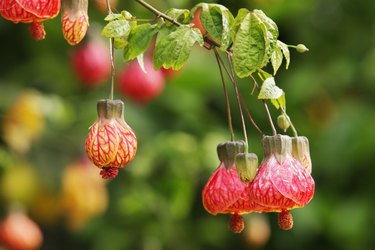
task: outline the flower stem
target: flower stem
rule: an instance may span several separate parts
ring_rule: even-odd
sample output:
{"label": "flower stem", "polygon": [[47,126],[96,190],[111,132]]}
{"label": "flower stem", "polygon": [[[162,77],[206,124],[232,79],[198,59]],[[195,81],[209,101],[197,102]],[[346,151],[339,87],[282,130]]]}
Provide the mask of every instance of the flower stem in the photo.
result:
{"label": "flower stem", "polygon": [[[271,115],[267,104],[265,100],[261,100],[263,101],[263,105],[264,105],[267,116],[272,130],[272,134],[275,135],[277,134],[276,129],[273,123]],[[250,75],[250,76],[252,79],[254,83],[254,84],[258,90],[259,92],[260,90],[260,88],[255,78],[253,77],[255,76]]]}
{"label": "flower stem", "polygon": [[234,134],[232,122],[231,113],[230,107],[228,94],[224,78],[223,74],[222,69],[219,58],[219,55],[216,49],[214,49],[215,56],[218,64],[219,69],[222,82],[225,98],[226,105],[228,118],[229,127],[230,131],[231,141],[234,141]]}
{"label": "flower stem", "polygon": [[[246,145],[248,146],[248,141],[246,129],[246,126],[242,109],[239,92],[236,80],[235,81],[235,76],[234,69],[232,64],[231,55],[229,54],[227,54],[227,58],[229,62],[230,72],[233,85],[233,86],[235,90],[238,107],[240,112],[241,122],[243,130],[244,137]],[[247,148],[248,150],[247,146],[245,151],[247,154]]]}
{"label": "flower stem", "polygon": [[[110,56],[111,64],[111,84],[110,95],[110,99],[113,100],[114,98],[114,87],[115,71],[114,54],[114,47],[113,42],[114,44],[114,38],[110,38],[109,41]],[[112,14],[111,6],[110,5],[109,0],[106,0],[107,10],[108,8],[108,14]]]}

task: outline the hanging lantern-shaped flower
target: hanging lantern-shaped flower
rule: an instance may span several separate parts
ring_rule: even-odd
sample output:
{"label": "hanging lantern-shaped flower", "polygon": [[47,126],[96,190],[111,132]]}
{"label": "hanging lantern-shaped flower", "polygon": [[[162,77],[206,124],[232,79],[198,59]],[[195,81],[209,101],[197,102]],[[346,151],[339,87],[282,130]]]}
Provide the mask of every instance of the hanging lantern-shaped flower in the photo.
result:
{"label": "hanging lantern-shaped flower", "polygon": [[118,168],[121,168],[127,165],[135,157],[137,146],[137,140],[135,134],[126,122],[125,122],[123,114],[124,106],[123,102],[119,100],[109,100],[99,100],[97,104],[98,120],[91,126],[89,134],[86,140],[86,153],[93,164],[102,169],[101,174],[103,178],[108,179],[116,177],[118,173]]}
{"label": "hanging lantern-shaped flower", "polygon": [[23,22],[21,23],[32,23],[30,27],[30,32],[32,36],[35,40],[41,40],[45,38],[46,33],[42,22],[46,20],[51,19],[57,16],[60,10],[60,6],[61,4],[60,0],[48,0],[44,1],[40,0],[2,0],[0,3],[0,13],[2,17],[15,23]]}
{"label": "hanging lantern-shaped flower", "polygon": [[211,176],[203,189],[202,196],[203,205],[206,211],[214,215],[221,213],[224,214],[232,214],[229,224],[232,231],[239,234],[244,228],[244,223],[241,214],[252,212],[256,210],[255,203],[251,202],[249,198],[249,184],[243,183],[239,177],[235,164],[235,156],[241,153],[244,153],[246,144],[242,141],[236,142],[228,142],[218,145],[217,149],[219,158],[221,162],[219,166]]}
{"label": "hanging lantern-shaped flower", "polygon": [[309,146],[309,142],[307,138],[303,136],[299,136],[297,137],[293,137],[292,140],[292,153],[293,157],[299,161],[305,168],[311,175],[312,169],[312,164],[310,154]]}
{"label": "hanging lantern-shaped flower", "polygon": [[62,21],[62,26],[63,34],[65,38],[70,45],[75,45],[79,43],[85,36],[89,25],[88,8],[88,0],[66,0],[63,6]]}
{"label": "hanging lantern-shaped flower", "polygon": [[282,229],[290,229],[293,224],[292,218],[289,210],[302,207],[309,203],[314,194],[315,183],[309,172],[305,169],[299,161],[292,157],[292,142],[289,136],[277,135],[275,136],[265,136],[262,141],[265,156],[260,166],[257,174],[250,186],[250,200],[264,207],[268,208],[268,211],[279,212],[279,224]]}

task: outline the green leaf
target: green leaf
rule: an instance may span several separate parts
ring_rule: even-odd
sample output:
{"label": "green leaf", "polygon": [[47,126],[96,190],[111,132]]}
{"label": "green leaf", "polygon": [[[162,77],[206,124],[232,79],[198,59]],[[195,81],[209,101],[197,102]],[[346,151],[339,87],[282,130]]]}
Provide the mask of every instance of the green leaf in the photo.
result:
{"label": "green leaf", "polygon": [[264,12],[260,10],[254,10],[253,13],[259,20],[263,28],[265,43],[266,56],[265,56],[263,61],[260,65],[259,67],[261,68],[267,65],[277,45],[277,40],[279,33],[278,28],[275,22],[264,14]]}
{"label": "green leaf", "polygon": [[271,103],[277,108],[275,109],[279,109],[281,106],[286,112],[286,105],[285,92],[283,92],[281,96],[279,98],[275,99],[271,99]]}
{"label": "green leaf", "polygon": [[123,21],[124,17],[122,14],[110,13],[112,14],[107,15],[104,20],[107,21],[120,20],[122,19]]}
{"label": "green leaf", "polygon": [[272,74],[276,75],[277,72],[282,63],[283,58],[283,54],[281,49],[280,47],[276,47],[276,48],[271,55],[271,60],[272,66],[274,70],[274,73]]}
{"label": "green leaf", "polygon": [[124,10],[122,12],[121,10],[121,15],[127,20],[129,20],[133,18],[133,17],[128,11]]}
{"label": "green leaf", "polygon": [[233,24],[232,22],[231,31],[231,37],[234,42],[235,38],[237,32],[240,27],[241,24],[243,20],[249,12],[249,10],[244,8],[241,8],[238,12],[237,16],[235,18]]}
{"label": "green leaf", "polygon": [[284,43],[278,40],[277,43],[277,47],[281,49],[286,61],[286,69],[288,69],[290,62],[290,53],[287,45]]}
{"label": "green leaf", "polygon": [[276,86],[276,85],[275,81],[273,77],[272,77],[265,79],[265,80],[262,85],[258,96],[258,99],[277,99],[281,97],[283,93],[283,90]]}
{"label": "green leaf", "polygon": [[[187,9],[181,9],[171,8],[166,11],[165,14],[177,21],[185,24],[190,23],[191,19],[190,15],[190,11]],[[172,23],[168,22],[167,21],[167,26],[169,26],[173,25]]]}
{"label": "green leaf", "polygon": [[225,7],[221,5],[217,4],[208,4],[204,3],[201,5],[202,9],[200,18],[202,25],[205,29],[211,38],[217,42],[221,45],[220,48],[222,50],[226,50],[231,43],[231,27],[234,21],[234,18],[230,11]]}
{"label": "green leaf", "polygon": [[129,42],[124,39],[125,38],[120,37],[116,37],[115,39],[114,37],[114,47],[117,49],[121,49],[125,47],[125,45],[126,47],[128,43]]}
{"label": "green leaf", "polygon": [[198,29],[192,28],[188,25],[182,25],[172,32],[166,35],[163,30],[162,37],[157,39],[156,45],[153,58],[154,68],[157,69],[162,66],[165,68],[171,68],[175,70],[179,70],[184,64],[189,57],[192,46],[197,42],[203,47],[203,37]]}
{"label": "green leaf", "polygon": [[249,12],[243,19],[236,34],[235,39],[233,45],[233,64],[236,74],[241,78],[249,76],[253,72],[261,65],[266,55],[265,46],[265,41],[263,27],[261,23],[259,18]]}
{"label": "green leaf", "polygon": [[150,45],[153,37],[156,32],[156,30],[154,26],[148,23],[144,24],[138,25],[132,29],[128,38],[128,44],[124,49],[124,55],[123,57],[125,61],[131,60],[135,58],[139,55],[145,52]]}
{"label": "green leaf", "polygon": [[126,20],[114,20],[110,22],[103,28],[103,29],[101,34],[106,37],[108,38],[112,38],[126,36],[130,33],[131,27],[128,21]]}

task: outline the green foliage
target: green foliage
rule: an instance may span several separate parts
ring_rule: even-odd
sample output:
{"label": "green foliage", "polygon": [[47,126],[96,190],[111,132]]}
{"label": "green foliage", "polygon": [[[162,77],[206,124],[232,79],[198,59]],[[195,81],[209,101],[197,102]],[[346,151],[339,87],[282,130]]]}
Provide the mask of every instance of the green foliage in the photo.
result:
{"label": "green foliage", "polygon": [[204,3],[196,6],[196,8],[202,8],[201,17],[200,15],[200,20],[203,26],[209,35],[215,41],[220,45],[220,49],[225,51],[229,47],[231,43],[231,39],[230,35],[231,31],[230,29],[234,21],[234,18],[230,11],[225,7],[221,5],[217,4],[210,4]]}
{"label": "green foliage", "polygon": [[157,40],[157,41],[154,53],[154,67],[157,69],[162,66],[165,68],[171,68],[175,70],[179,70],[184,64],[187,60],[189,56],[192,47],[196,42],[202,46],[203,46],[203,38],[201,34],[198,29],[192,28],[188,25],[182,25],[172,32],[168,34]]}
{"label": "green foliage", "polygon": [[156,34],[157,30],[155,29],[155,25],[152,25],[148,23],[139,25],[133,27],[130,33],[128,40],[128,42],[124,49],[124,53],[123,57],[125,61],[131,60],[135,58],[141,54],[145,52],[150,45],[154,34]]}

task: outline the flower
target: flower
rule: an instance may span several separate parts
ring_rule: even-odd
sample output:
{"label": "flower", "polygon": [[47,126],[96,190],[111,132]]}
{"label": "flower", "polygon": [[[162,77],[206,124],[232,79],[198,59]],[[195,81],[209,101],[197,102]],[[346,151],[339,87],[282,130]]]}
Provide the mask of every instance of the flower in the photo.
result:
{"label": "flower", "polygon": [[122,101],[118,100],[109,100],[99,100],[97,104],[98,120],[91,126],[89,134],[86,140],[86,152],[88,157],[93,164],[102,169],[101,174],[103,178],[108,179],[116,177],[118,173],[118,168],[121,168],[127,165],[135,157],[137,146],[137,140],[134,133],[124,119],[123,112],[124,105]]}
{"label": "flower", "polygon": [[265,136],[262,141],[265,156],[259,168],[258,172],[249,189],[250,196],[250,200],[263,207],[267,208],[267,212],[282,212],[282,214],[289,214],[289,210],[302,207],[309,203],[314,194],[315,183],[309,172],[304,168],[300,162],[291,156],[292,148],[292,142],[289,136],[277,135],[274,136]]}
{"label": "flower", "polygon": [[312,165],[309,148],[309,142],[307,138],[303,136],[299,136],[297,137],[293,137],[292,140],[292,156],[300,162],[311,175],[312,169]]}
{"label": "flower", "polygon": [[88,0],[66,0],[63,7],[62,22],[62,28],[64,37],[70,45],[75,45],[79,43],[85,36],[89,25],[88,8]]}
{"label": "flower", "polygon": [[30,27],[30,32],[33,38],[37,40],[41,40],[45,38],[45,32],[44,27],[42,22],[46,20],[51,19],[57,16],[60,10],[60,6],[61,4],[60,0],[51,0],[47,1],[37,0],[2,0],[0,4],[0,13],[2,17],[15,23],[21,22],[24,23],[33,23]]}

